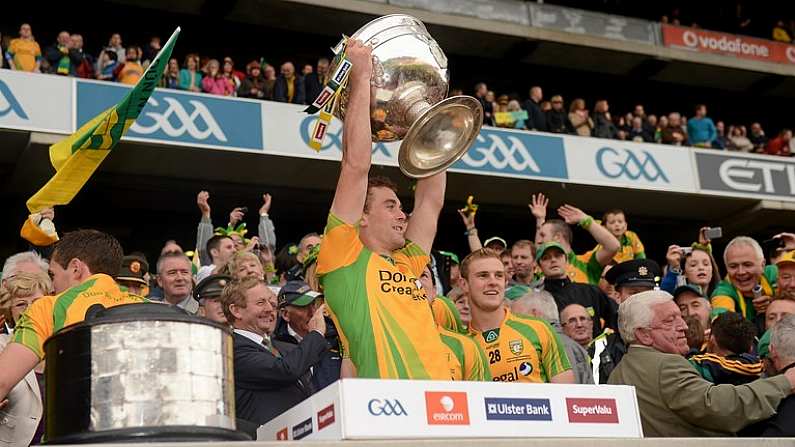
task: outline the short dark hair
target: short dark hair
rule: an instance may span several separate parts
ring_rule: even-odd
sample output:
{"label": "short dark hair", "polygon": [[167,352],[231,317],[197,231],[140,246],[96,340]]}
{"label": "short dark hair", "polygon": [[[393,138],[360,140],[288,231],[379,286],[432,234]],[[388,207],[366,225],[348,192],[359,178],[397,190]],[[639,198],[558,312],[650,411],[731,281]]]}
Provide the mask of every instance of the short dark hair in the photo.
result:
{"label": "short dark hair", "polygon": [[570,245],[572,244],[573,236],[572,231],[568,224],[564,221],[559,219],[549,219],[543,224],[552,226],[553,235],[556,234],[560,234],[566,242]]}
{"label": "short dark hair", "polygon": [[692,349],[698,349],[700,350],[705,341],[705,337],[704,333],[705,329],[698,317],[692,315],[684,318],[687,325],[687,329],[685,333],[688,346]]}
{"label": "short dark hair", "polygon": [[620,214],[625,216],[626,219],[626,213],[621,209],[615,208],[604,212],[603,219],[604,222],[606,222],[609,215],[616,215]]}
{"label": "short dark hair", "polygon": [[379,188],[379,187],[391,189],[396,194],[398,193],[398,189],[396,184],[390,179],[386,177],[380,176],[373,176],[368,179],[367,194],[364,206],[364,212],[367,212],[369,208],[372,188]]}
{"label": "short dark hair", "polygon": [[211,256],[211,251],[219,249],[222,239],[232,239],[226,235],[215,235],[209,239],[206,245],[207,249],[207,253]]}
{"label": "short dark hair", "polygon": [[50,261],[56,262],[65,269],[72,259],[78,259],[87,265],[89,271],[93,274],[103,273],[113,277],[117,276],[122,263],[123,251],[119,241],[111,235],[97,230],[86,229],[69,232],[63,235],[57,244]]}
{"label": "short dark hair", "polygon": [[711,322],[711,333],[719,347],[735,354],[741,354],[750,352],[756,335],[755,325],[740,314],[735,312],[726,312],[721,314]]}

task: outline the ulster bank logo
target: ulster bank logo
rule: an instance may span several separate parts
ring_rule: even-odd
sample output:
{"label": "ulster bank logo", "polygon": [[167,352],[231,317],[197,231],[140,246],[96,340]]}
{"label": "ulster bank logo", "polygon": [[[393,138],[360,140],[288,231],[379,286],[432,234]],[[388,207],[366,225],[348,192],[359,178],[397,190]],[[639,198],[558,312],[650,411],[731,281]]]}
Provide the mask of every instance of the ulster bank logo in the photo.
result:
{"label": "ulster bank logo", "polygon": [[187,109],[176,97],[162,96],[160,102],[151,96],[147,103],[150,109],[156,110],[144,112],[131,127],[131,131],[141,135],[150,135],[160,131],[172,138],[181,138],[187,134],[191,139],[202,141],[212,137],[219,142],[226,143],[228,139],[211,112],[203,102],[193,99],[187,100]]}
{"label": "ulster bank logo", "polygon": [[23,120],[29,120],[28,116],[17,99],[13,94],[7,84],[0,79],[0,119],[12,114]]}
{"label": "ulster bank logo", "polygon": [[627,149],[616,149],[609,147],[603,147],[596,152],[596,165],[601,174],[611,179],[624,178],[631,180],[644,180],[650,182],[654,182],[661,181],[665,183],[671,183],[664,170],[653,156],[647,151],[643,150],[637,151],[641,154],[639,156],[634,152]]}

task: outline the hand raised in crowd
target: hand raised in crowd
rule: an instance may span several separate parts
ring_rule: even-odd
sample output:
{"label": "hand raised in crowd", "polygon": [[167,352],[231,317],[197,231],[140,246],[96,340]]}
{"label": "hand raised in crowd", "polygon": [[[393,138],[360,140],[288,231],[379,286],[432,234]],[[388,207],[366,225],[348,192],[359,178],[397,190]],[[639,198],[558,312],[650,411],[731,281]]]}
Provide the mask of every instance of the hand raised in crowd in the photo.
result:
{"label": "hand raised in crowd", "polygon": [[245,248],[244,251],[252,251],[260,247],[260,240],[257,236],[253,236],[249,241],[249,242]]}
{"label": "hand raised in crowd", "polygon": [[42,219],[48,219],[54,222],[55,212],[53,207],[49,207],[41,210],[39,213],[41,215]]}
{"label": "hand raised in crowd", "polygon": [[764,313],[769,305],[772,298],[769,296],[764,295],[753,299],[752,303],[757,313]]}
{"label": "hand raised in crowd", "polygon": [[307,326],[309,331],[316,331],[325,337],[326,329],[326,325],[324,316],[326,304],[323,304],[316,309],[314,313]]}
{"label": "hand raised in crowd", "polygon": [[272,196],[268,193],[266,193],[262,195],[263,200],[263,204],[259,210],[260,214],[260,215],[265,214],[267,215],[269,213],[271,206]]}
{"label": "hand raised in crowd", "polygon": [[666,255],[666,259],[667,263],[670,268],[680,268],[682,259],[683,252],[681,247],[675,244],[669,246]]}
{"label": "hand raised in crowd", "polygon": [[578,223],[588,216],[580,209],[570,205],[566,204],[558,208],[558,213],[564,220],[567,224],[574,225]]}
{"label": "hand raised in crowd", "polygon": [[527,205],[530,209],[533,216],[538,220],[544,221],[546,217],[547,208],[548,204],[548,198],[546,198],[542,192],[538,194],[534,194],[533,193],[531,203]]}
{"label": "hand raised in crowd", "polygon": [[701,245],[706,245],[710,243],[711,241],[706,235],[706,230],[710,228],[708,227],[703,227],[699,229],[698,238],[698,243]]}
{"label": "hand raised in crowd", "polygon": [[201,212],[203,217],[210,217],[211,210],[210,206],[208,202],[209,198],[209,193],[206,191],[200,191],[197,196],[197,204]]}
{"label": "hand raised in crowd", "polygon": [[229,217],[229,221],[230,225],[235,225],[239,222],[242,221],[245,214],[242,207],[235,207],[230,213]]}
{"label": "hand raised in crowd", "polygon": [[467,231],[469,231],[475,228],[475,214],[466,212],[467,211],[458,210],[459,215],[460,215],[465,226]]}
{"label": "hand raised in crowd", "polygon": [[372,48],[355,39],[349,39],[347,45],[346,52],[346,56],[353,66],[350,74],[351,82],[356,82],[363,80],[369,82],[372,72]]}
{"label": "hand raised in crowd", "polygon": [[786,232],[782,232],[772,237],[776,239],[781,239],[784,243],[784,248],[788,250],[795,248],[795,234]]}

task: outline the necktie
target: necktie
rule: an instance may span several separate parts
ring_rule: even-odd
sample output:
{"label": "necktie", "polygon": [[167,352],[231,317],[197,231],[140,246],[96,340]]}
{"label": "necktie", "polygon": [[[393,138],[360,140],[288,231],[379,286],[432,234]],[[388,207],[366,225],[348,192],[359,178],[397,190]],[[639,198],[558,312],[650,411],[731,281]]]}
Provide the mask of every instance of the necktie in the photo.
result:
{"label": "necktie", "polygon": [[263,337],[263,341],[262,343],[268,351],[272,353],[272,354],[277,357],[281,357],[278,351],[273,345],[269,337],[265,336],[267,337]]}

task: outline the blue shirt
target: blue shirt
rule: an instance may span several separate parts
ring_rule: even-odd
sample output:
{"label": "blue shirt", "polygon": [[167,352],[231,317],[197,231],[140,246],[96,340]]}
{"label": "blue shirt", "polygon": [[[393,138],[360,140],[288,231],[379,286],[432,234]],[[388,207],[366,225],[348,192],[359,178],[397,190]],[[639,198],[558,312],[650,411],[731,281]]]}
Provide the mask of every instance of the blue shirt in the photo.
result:
{"label": "blue shirt", "polygon": [[707,117],[702,118],[691,118],[687,123],[688,138],[691,144],[695,144],[711,142],[717,138],[717,134],[715,126],[712,120]]}

